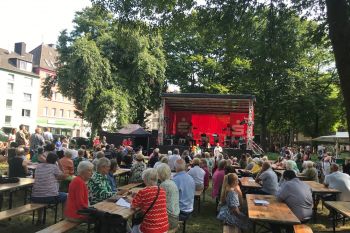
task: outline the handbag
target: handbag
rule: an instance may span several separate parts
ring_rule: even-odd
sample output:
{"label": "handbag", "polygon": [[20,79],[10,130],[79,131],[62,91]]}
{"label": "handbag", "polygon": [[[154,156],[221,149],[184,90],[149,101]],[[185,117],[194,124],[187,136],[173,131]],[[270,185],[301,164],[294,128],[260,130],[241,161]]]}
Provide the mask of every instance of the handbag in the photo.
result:
{"label": "handbag", "polygon": [[137,210],[134,214],[132,220],[132,226],[139,225],[143,222],[143,220],[146,215],[154,205],[158,197],[160,191],[160,187],[158,185],[158,189],[157,194],[155,198],[150,206],[146,211],[147,212],[143,213],[142,210]]}

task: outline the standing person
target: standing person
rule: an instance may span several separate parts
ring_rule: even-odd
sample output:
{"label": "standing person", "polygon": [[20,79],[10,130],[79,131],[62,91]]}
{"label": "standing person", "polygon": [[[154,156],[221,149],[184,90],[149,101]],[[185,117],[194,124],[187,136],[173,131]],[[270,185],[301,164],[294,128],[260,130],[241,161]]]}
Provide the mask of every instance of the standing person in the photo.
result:
{"label": "standing person", "polygon": [[200,160],[199,158],[195,158],[194,160],[193,158],[193,164],[192,162],[193,167],[187,172],[193,179],[195,183],[195,187],[196,191],[203,190],[204,188],[204,183],[205,171],[199,166],[200,164]]}
{"label": "standing person", "polygon": [[43,136],[41,134],[41,130],[40,128],[36,128],[35,131],[35,133],[31,135],[30,140],[30,153],[32,158],[36,152],[37,154],[37,150],[39,147],[43,147],[45,144],[45,140]]}
{"label": "standing person", "polygon": [[195,194],[195,183],[192,177],[185,172],[186,168],[186,164],[184,160],[180,159],[175,161],[175,165],[176,173],[173,178],[173,180],[175,183],[179,191],[179,205],[180,209],[179,220],[182,221],[187,220],[190,216],[193,211],[194,198]]}
{"label": "standing person", "polygon": [[[155,152],[153,152],[153,155],[148,162],[148,167],[153,168],[155,164],[159,161],[159,153]],[[142,151],[140,151],[139,154],[141,153],[142,156]]]}
{"label": "standing person", "polygon": [[200,167],[202,168],[205,173],[204,178],[204,190],[207,190],[209,186],[209,181],[210,173],[208,168],[207,161],[205,158],[202,158],[200,163]]}
{"label": "standing person", "polygon": [[53,142],[54,139],[52,133],[51,134],[50,129],[45,127],[44,130],[43,136],[45,141]]}
{"label": "standing person", "polygon": [[8,140],[8,144],[11,144],[12,142],[16,142],[16,130],[17,129],[13,128],[12,127],[11,132],[9,135]]}
{"label": "standing person", "polygon": [[222,187],[221,195],[220,200],[221,205],[217,218],[225,224],[229,225],[234,226],[239,229],[240,233],[242,228],[245,230],[249,228],[249,223],[248,219],[240,210],[240,204],[239,195],[236,191],[235,187],[238,186],[238,176],[233,173],[229,173],[231,174],[225,175]]}
{"label": "standing person", "polygon": [[219,162],[218,169],[214,172],[212,180],[212,188],[213,186],[212,193],[212,198],[215,198],[218,205],[220,195],[220,191],[223,181],[225,174],[226,160],[222,160]]}
{"label": "standing person", "polygon": [[88,217],[77,214],[77,211],[83,209],[88,208],[88,189],[86,184],[92,176],[93,172],[93,164],[88,161],[82,161],[77,168],[77,176],[70,182],[68,193],[69,193],[65,207],[64,214],[67,220],[75,222],[79,222],[87,220]]}
{"label": "standing person", "polygon": [[157,167],[158,176],[161,183],[160,182],[160,187],[164,189],[166,193],[166,203],[168,216],[169,226],[169,230],[173,230],[173,229],[177,228],[180,210],[179,203],[179,191],[175,183],[171,178],[171,172],[170,167],[166,164],[162,164]]}
{"label": "standing person", "polygon": [[58,137],[56,143],[55,141],[55,145],[56,151],[62,151],[62,145],[60,137]]}
{"label": "standing person", "polygon": [[218,155],[222,153],[223,151],[223,150],[219,143],[216,143],[216,147],[214,149],[214,156],[215,158],[219,156]]}
{"label": "standing person", "polygon": [[22,123],[19,127],[20,130],[16,133],[16,142],[18,145],[19,146],[25,146],[28,142],[26,136],[26,132],[25,127]]}
{"label": "standing person", "polygon": [[172,155],[170,156],[169,157],[168,162],[169,168],[170,166],[171,171],[175,171],[175,162],[180,159],[181,159],[181,156],[179,154],[179,149],[175,148]]}
{"label": "standing person", "polygon": [[[143,181],[146,187],[138,192],[133,199],[131,205],[131,209],[141,209],[144,214],[148,210],[143,219],[142,223],[139,225],[133,226],[132,233],[163,233],[167,232],[169,227],[167,211],[166,198],[166,193],[163,188],[157,187],[158,177],[157,169],[149,168],[144,171],[142,175]],[[154,203],[152,207],[152,203]]]}
{"label": "standing person", "polygon": [[98,136],[96,136],[93,141],[93,147],[95,147],[100,146],[101,142],[100,141],[100,137]]}

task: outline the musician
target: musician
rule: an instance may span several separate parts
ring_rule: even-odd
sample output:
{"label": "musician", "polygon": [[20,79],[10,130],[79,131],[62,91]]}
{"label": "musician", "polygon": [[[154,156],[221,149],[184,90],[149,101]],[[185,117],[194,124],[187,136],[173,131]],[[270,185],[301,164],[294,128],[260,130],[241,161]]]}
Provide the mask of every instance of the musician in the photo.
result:
{"label": "musician", "polygon": [[191,122],[188,129],[187,138],[187,140],[189,144],[190,147],[194,146],[196,142],[193,138],[193,126]]}

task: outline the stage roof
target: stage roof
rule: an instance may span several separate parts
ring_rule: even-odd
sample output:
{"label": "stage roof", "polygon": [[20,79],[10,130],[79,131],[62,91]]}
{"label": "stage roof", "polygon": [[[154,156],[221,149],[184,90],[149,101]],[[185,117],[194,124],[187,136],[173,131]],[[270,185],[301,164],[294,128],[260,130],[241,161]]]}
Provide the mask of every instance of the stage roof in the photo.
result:
{"label": "stage roof", "polygon": [[213,94],[191,93],[165,93],[161,95],[167,106],[173,111],[187,111],[196,112],[227,113],[234,112],[249,113],[249,102],[255,102],[255,96],[251,95],[233,95]]}

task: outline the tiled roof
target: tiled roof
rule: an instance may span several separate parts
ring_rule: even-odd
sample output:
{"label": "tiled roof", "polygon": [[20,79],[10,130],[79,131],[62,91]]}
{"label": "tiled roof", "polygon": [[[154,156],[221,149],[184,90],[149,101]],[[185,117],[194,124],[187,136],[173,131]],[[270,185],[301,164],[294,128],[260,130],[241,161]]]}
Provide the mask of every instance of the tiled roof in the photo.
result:
{"label": "tiled roof", "polygon": [[33,67],[37,67],[42,68],[53,71],[57,70],[56,69],[56,65],[58,54],[57,50],[52,46],[54,45],[41,44],[30,52],[33,56]]}

